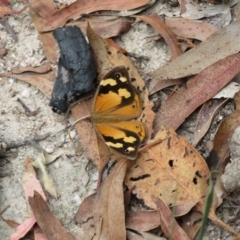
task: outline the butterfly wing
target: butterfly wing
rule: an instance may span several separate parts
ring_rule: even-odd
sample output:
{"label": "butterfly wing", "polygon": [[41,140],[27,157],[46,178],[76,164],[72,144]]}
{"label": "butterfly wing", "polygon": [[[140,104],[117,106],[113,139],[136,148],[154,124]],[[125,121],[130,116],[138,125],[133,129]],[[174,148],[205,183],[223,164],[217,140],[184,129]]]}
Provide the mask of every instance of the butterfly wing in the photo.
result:
{"label": "butterfly wing", "polygon": [[92,114],[93,118],[96,118],[104,116],[104,118],[115,119],[129,120],[140,116],[142,109],[142,105],[141,101],[140,96],[134,87],[132,86],[127,69],[123,66],[119,66],[110,71],[104,78],[100,83],[98,88],[93,106],[93,110]]}
{"label": "butterfly wing", "polygon": [[137,156],[138,151],[140,147],[145,141],[147,137],[147,132],[146,128],[144,124],[138,121],[121,121],[123,122],[109,123],[94,123],[95,127],[102,137],[107,145],[115,151],[122,155],[131,160],[135,160]]}

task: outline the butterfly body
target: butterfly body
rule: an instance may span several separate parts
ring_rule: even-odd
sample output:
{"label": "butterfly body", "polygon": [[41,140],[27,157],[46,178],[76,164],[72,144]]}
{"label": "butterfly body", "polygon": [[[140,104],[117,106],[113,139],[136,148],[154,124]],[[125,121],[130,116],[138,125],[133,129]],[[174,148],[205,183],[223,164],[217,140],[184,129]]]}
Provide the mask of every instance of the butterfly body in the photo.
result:
{"label": "butterfly body", "polygon": [[145,142],[147,135],[147,131],[145,125],[141,122],[134,119],[140,116],[142,112],[142,105],[140,96],[131,83],[127,69],[123,66],[119,66],[110,71],[103,79],[100,83],[96,94],[90,119],[97,131],[108,146],[120,154],[132,160],[134,160],[137,156],[139,147]]}

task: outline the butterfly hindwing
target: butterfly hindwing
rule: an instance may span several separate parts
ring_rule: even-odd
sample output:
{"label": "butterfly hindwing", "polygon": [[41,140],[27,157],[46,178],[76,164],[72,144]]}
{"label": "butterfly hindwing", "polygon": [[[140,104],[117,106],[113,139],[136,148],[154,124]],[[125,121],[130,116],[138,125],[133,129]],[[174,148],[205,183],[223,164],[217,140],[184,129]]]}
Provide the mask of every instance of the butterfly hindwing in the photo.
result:
{"label": "butterfly hindwing", "polygon": [[132,119],[137,117],[141,114],[142,108],[140,96],[131,83],[127,69],[123,65],[115,68],[107,74],[104,78],[100,83],[98,89],[95,99],[93,109],[93,115],[101,116],[102,115],[107,116],[107,118],[121,118],[124,120]]}
{"label": "butterfly hindwing", "polygon": [[146,138],[147,133],[146,132],[146,128],[144,124],[138,121],[120,121],[122,122],[108,123],[100,123],[94,124],[95,127],[102,137],[107,145],[114,150],[120,154],[128,158],[134,160],[137,156],[138,151],[140,147],[144,142]]}

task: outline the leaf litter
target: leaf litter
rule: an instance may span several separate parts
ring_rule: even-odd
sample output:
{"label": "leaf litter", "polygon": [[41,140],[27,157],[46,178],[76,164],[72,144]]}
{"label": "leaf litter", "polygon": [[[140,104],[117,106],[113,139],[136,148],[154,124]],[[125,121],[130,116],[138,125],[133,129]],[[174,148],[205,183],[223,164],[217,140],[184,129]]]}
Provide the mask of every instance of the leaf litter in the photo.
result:
{"label": "leaf litter", "polygon": [[[119,201],[121,201],[120,207],[121,215],[124,211],[122,184],[125,173],[127,167],[126,164],[126,159],[118,162],[116,166],[117,172],[113,170],[111,174],[107,178],[102,185],[98,190],[98,194],[96,198],[96,204],[100,206],[104,205],[106,207],[105,209],[110,215],[106,216],[100,209],[95,206],[95,210],[93,211],[97,217],[94,222],[96,226],[96,231],[97,236],[116,236],[120,233],[118,236],[125,236],[125,222],[126,221],[122,220],[119,226],[120,231],[112,232],[108,230],[112,229],[116,226],[116,222],[111,229],[109,226],[114,223],[115,218],[116,218],[115,214],[119,215],[120,213],[117,214],[115,210],[118,205]],[[137,74],[135,69],[130,63],[126,63],[126,59],[120,60],[119,56],[115,60],[115,58],[119,53],[113,51],[107,44],[103,42],[99,46],[95,43],[102,40],[99,39],[95,40],[96,42],[92,42],[93,46],[98,47],[96,52],[100,52],[100,49],[107,50],[105,53],[103,52],[99,59],[100,79],[102,73],[103,75],[105,71],[113,65],[123,63],[127,64],[131,70],[134,77],[138,79],[140,78]],[[196,185],[198,185],[201,178],[203,177],[205,180],[205,185],[197,195],[197,197],[189,200],[189,207],[185,202],[181,204],[181,202],[177,202],[177,198],[174,198],[175,202],[171,202],[169,203],[171,206],[175,204],[178,206],[183,206],[185,210],[183,212],[189,211],[196,202],[196,210],[202,211],[203,207],[203,203],[202,199],[205,195],[207,188],[207,183],[206,181],[208,173],[202,176],[198,171],[195,171],[195,175],[192,179],[192,182]],[[140,155],[139,160],[146,154],[150,154],[151,156],[150,160],[154,159],[158,159],[159,150],[159,146],[165,144],[166,150],[170,146],[171,142],[170,140],[166,141],[168,136],[164,133],[164,137],[162,138],[162,142],[156,145],[157,150],[155,154],[153,150],[154,149],[154,140],[152,140],[153,146],[145,149]],[[212,209],[210,213],[210,219],[211,219],[227,229],[236,235],[236,232],[235,232],[218,220],[214,213],[215,209]],[[177,158],[169,159],[168,164],[171,167],[175,166],[174,163],[178,161],[178,157],[182,155],[177,153],[178,147],[175,153],[178,156]],[[148,93],[144,89],[144,84],[137,80],[137,84],[139,89],[144,92],[145,96],[145,101],[148,95]],[[35,194],[36,202],[46,210],[46,205],[37,194]],[[102,172],[103,167],[107,161],[102,161],[102,156],[99,155],[100,162],[96,164]],[[151,116],[150,106],[151,106],[150,102],[146,105],[144,114],[148,117],[149,113]],[[191,152],[197,153],[193,148],[189,151],[189,147],[185,142],[185,153],[193,153]],[[107,198],[103,196],[117,196],[118,193],[122,196],[112,202],[113,197]],[[150,117],[148,124],[150,133],[151,131],[151,124],[154,117]],[[168,218],[168,222],[172,214],[169,209],[168,217],[160,217],[165,220]],[[165,233],[167,236],[169,233],[168,229],[171,229],[173,225],[169,224]],[[42,90],[44,92],[48,94],[52,87],[47,84],[49,89],[48,91]],[[111,53],[114,57],[109,59],[109,48]],[[149,178],[148,174],[144,175],[143,173],[143,179]],[[34,204],[34,198],[30,198],[33,206]],[[235,74],[234,69],[233,73],[229,73],[230,77]],[[196,189],[192,188],[191,191],[199,191]],[[118,177],[120,177],[120,181],[116,183]],[[116,186],[116,189],[111,188],[110,186]],[[93,161],[97,157],[93,155]],[[203,158],[199,164],[203,164]],[[182,191],[174,189],[173,193],[176,191]],[[187,157],[182,153],[183,158]],[[149,197],[147,201],[151,202]],[[172,232],[176,234],[177,230]],[[194,110],[193,107],[189,112]],[[74,113],[77,114],[79,109]],[[105,202],[109,201],[106,206]],[[167,211],[166,208],[162,212]],[[141,180],[141,178],[134,180]],[[100,46],[106,46],[103,48]],[[38,86],[39,83],[35,84]],[[98,143],[96,146],[99,147]],[[173,140],[175,138],[172,136]],[[152,205],[153,209],[155,207]],[[49,234],[55,234],[55,230],[54,233]],[[91,38],[89,35],[89,39]],[[120,58],[122,58],[121,54]],[[165,204],[164,202],[161,203]],[[156,133],[156,127],[155,132]],[[175,142],[178,143],[178,141]]]}

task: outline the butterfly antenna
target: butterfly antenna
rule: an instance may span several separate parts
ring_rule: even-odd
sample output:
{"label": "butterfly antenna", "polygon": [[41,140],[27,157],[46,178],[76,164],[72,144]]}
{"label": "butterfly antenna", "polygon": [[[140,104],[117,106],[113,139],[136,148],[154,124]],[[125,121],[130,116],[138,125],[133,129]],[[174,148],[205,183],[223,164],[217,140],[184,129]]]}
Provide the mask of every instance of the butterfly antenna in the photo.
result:
{"label": "butterfly antenna", "polygon": [[76,120],[74,123],[70,123],[65,127],[57,132],[51,135],[51,137],[52,137],[64,131],[70,127],[69,133],[75,125],[79,122],[83,120],[87,119],[91,116],[90,115],[86,115],[88,116],[85,116]]}

